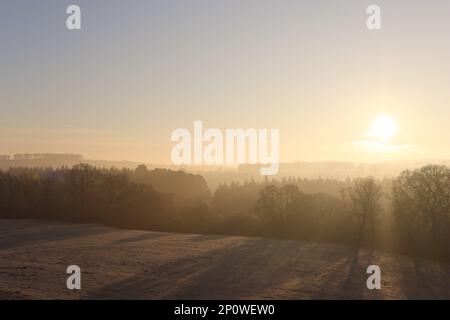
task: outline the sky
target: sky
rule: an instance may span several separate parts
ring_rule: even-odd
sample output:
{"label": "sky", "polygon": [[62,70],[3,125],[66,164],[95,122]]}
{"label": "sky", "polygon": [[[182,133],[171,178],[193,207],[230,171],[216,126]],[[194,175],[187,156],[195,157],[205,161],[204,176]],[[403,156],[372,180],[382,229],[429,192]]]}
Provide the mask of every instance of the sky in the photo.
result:
{"label": "sky", "polygon": [[[409,0],[384,1],[376,0],[139,0],[42,0],[38,1],[0,0],[0,154],[44,152],[61,153],[79,153],[90,159],[129,160],[151,163],[170,163],[171,133],[178,128],[193,130],[194,120],[201,120],[206,128],[280,129],[280,161],[350,161],[371,162],[414,159],[450,159],[450,39],[450,2],[446,0],[425,1]],[[66,8],[73,4],[80,5],[82,13],[82,30],[69,32],[66,27]],[[366,8],[373,3],[381,8],[382,30],[368,30]]]}

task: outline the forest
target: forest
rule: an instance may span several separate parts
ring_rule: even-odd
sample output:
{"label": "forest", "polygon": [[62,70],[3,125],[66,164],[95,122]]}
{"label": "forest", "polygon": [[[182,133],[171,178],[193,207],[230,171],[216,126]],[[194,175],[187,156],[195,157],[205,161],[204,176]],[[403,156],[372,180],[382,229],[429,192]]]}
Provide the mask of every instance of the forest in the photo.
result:
{"label": "forest", "polygon": [[70,168],[12,168],[6,171],[0,171],[0,219],[42,219],[82,223],[96,223],[121,228],[190,233],[252,236],[348,244],[356,248],[365,247],[392,252],[441,260],[450,259],[450,168],[439,165],[430,165],[414,170],[406,170],[395,178],[379,180],[371,177],[349,178],[345,180],[293,178],[273,179],[255,182],[251,179],[242,183],[225,183],[212,192],[201,175],[165,169],[148,170],[143,164],[135,169],[99,168],[83,163]]}

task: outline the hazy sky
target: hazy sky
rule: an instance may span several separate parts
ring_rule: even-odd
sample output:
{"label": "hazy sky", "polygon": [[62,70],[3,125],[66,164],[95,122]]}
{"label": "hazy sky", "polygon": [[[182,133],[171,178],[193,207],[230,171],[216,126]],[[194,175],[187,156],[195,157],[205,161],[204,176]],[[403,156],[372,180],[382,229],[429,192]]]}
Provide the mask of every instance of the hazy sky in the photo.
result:
{"label": "hazy sky", "polygon": [[[96,0],[48,1],[0,0],[0,153],[33,152],[72,152],[98,159],[123,159],[162,163],[170,161],[170,133],[177,128],[192,128],[194,120],[202,120],[208,128],[280,128],[281,161],[332,160],[377,161],[423,158],[450,158],[450,0],[423,1],[303,0]],[[70,31],[65,28],[66,9],[69,4],[81,5],[82,13],[82,31]],[[366,26],[366,7],[371,4],[380,5],[382,12],[382,31],[369,31]],[[384,140],[372,133],[378,129],[393,132]],[[376,118],[386,120],[377,126]]]}

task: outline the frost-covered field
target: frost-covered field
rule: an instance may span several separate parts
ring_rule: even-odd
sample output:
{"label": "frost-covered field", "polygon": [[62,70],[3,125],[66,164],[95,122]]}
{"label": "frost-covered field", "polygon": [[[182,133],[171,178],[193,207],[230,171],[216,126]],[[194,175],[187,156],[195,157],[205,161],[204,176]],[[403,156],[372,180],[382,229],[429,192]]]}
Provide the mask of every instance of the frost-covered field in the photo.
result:
{"label": "frost-covered field", "polygon": [[[346,246],[255,238],[198,235],[122,230],[93,225],[83,225],[28,221],[0,221],[0,299],[203,299],[403,299],[414,298],[423,299],[450,298],[450,265],[376,252],[361,251],[357,255],[353,249]],[[370,264],[378,264],[382,270],[382,290],[369,291],[366,287],[366,267]],[[66,288],[66,269],[68,265],[79,265],[82,271],[82,290],[71,291]]]}

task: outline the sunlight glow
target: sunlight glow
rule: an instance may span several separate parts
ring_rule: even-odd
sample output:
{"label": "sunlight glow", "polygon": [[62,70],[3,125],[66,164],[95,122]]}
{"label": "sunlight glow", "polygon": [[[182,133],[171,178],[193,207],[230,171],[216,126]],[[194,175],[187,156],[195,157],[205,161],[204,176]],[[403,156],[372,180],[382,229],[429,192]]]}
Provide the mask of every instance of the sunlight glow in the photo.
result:
{"label": "sunlight glow", "polygon": [[388,116],[384,115],[380,115],[374,121],[370,130],[367,134],[368,137],[385,141],[390,139],[394,134],[398,132],[398,128],[396,123],[394,119]]}

